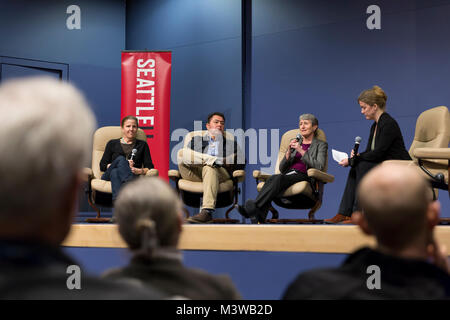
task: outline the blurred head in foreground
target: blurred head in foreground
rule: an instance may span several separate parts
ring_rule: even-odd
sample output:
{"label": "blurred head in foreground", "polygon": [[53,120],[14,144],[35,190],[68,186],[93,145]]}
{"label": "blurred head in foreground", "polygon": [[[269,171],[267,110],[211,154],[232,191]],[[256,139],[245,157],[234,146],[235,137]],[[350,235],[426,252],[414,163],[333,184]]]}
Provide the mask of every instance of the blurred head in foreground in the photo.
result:
{"label": "blurred head in foreground", "polygon": [[0,116],[3,120],[0,130],[0,177],[0,238],[13,240],[17,239],[37,241],[52,245],[59,245],[68,233],[72,220],[77,208],[78,190],[81,180],[81,168],[86,164],[91,152],[92,137],[95,126],[95,118],[81,93],[70,84],[50,78],[38,77],[8,81],[0,86]]}
{"label": "blurred head in foreground", "polygon": [[181,203],[174,191],[167,183],[160,179],[155,177],[137,179],[127,184],[120,192],[115,204],[115,214],[119,228],[119,232],[132,251],[138,252],[148,255],[153,255],[158,248],[176,248],[181,231],[182,219],[180,214],[181,210]]}
{"label": "blurred head in foreground", "polygon": [[375,236],[379,249],[388,253],[394,254],[414,250],[421,250],[426,249],[428,245],[434,243],[433,230],[439,220],[440,206],[439,202],[432,200],[429,184],[420,174],[416,168],[387,163],[377,166],[364,177],[359,186],[357,194],[362,212],[357,212],[352,217],[354,222],[359,225],[364,232]]}

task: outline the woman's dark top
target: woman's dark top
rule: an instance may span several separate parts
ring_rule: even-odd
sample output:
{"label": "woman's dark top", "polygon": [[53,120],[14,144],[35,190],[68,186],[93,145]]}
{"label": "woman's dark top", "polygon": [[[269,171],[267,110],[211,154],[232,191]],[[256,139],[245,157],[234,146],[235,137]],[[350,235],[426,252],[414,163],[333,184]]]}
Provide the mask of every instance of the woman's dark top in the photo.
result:
{"label": "woman's dark top", "polygon": [[[102,158],[100,162],[100,170],[104,172],[107,170],[107,165],[111,163],[119,156],[123,156],[128,159],[121,145],[120,139],[111,139],[107,144]],[[133,159],[136,168],[146,168],[150,169],[154,168],[151,157],[150,151],[147,142],[137,139],[136,139],[134,147],[137,151]]]}
{"label": "woman's dark top", "polygon": [[[300,172],[307,173],[307,169],[306,164],[301,161],[302,156],[301,153],[297,152],[294,157],[294,162],[291,166],[290,169],[293,169]],[[304,151],[307,151],[309,148],[311,144],[303,144],[302,142],[301,147]]]}
{"label": "woman's dark top", "polygon": [[371,127],[370,135],[366,150],[360,154],[360,156],[356,159],[372,162],[380,163],[387,160],[411,160],[408,151],[406,150],[402,134],[398,124],[389,114],[384,113],[379,117],[375,140],[375,146],[374,150],[371,150],[371,146],[375,131],[376,123],[375,121]]}

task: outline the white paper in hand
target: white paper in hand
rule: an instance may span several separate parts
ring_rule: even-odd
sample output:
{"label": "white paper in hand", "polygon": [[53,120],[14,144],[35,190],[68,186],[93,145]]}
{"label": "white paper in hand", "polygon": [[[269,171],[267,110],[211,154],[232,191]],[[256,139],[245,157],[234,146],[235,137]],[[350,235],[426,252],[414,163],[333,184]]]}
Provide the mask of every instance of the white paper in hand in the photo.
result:
{"label": "white paper in hand", "polygon": [[347,153],[338,151],[334,149],[332,149],[332,155],[334,160],[339,163],[340,162],[344,159],[349,158],[349,157]]}

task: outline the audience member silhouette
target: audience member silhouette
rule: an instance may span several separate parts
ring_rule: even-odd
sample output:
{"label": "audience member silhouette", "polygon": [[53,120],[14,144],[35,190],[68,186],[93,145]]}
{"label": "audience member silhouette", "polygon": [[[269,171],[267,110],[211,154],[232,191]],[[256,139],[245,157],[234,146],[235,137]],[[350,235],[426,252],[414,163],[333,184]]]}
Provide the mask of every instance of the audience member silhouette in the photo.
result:
{"label": "audience member silhouette", "polygon": [[310,271],[300,274],[284,293],[284,299],[441,299],[450,297],[450,287],[449,264],[444,248],[439,245],[434,236],[434,229],[439,220],[440,206],[439,202],[433,201],[428,183],[424,179],[414,168],[393,164],[382,164],[370,171],[361,181],[357,194],[362,210],[354,213],[351,218],[365,234],[373,235],[376,239],[376,248],[363,248],[350,255],[340,267]]}
{"label": "audience member silhouette", "polygon": [[157,178],[150,177],[134,180],[125,185],[120,191],[116,202],[115,213],[121,236],[126,242],[133,255],[131,262],[124,268],[108,270],[104,276],[111,279],[128,279],[139,280],[142,284],[151,286],[170,296],[178,296],[191,299],[239,299],[240,295],[227,275],[211,275],[204,271],[187,267],[183,265],[181,252],[177,248],[178,243],[182,229],[181,204],[177,196],[167,183]]}

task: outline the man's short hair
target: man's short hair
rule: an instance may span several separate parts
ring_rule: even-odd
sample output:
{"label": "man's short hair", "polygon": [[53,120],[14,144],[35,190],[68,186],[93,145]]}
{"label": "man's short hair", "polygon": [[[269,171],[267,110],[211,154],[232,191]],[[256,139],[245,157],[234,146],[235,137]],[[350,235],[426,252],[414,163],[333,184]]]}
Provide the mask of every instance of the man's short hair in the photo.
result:
{"label": "man's short hair", "polygon": [[210,114],[209,114],[207,118],[207,123],[209,123],[211,121],[212,117],[216,115],[217,116],[218,116],[222,117],[225,122],[225,117],[223,113],[219,112],[214,112]]}
{"label": "man's short hair", "polygon": [[0,178],[0,223],[13,220],[31,224],[37,220],[41,221],[53,214],[66,199],[62,196],[73,181],[74,177],[88,161],[91,151],[93,132],[96,124],[94,116],[80,92],[68,83],[44,77],[10,80],[0,86],[0,117],[2,121],[0,128]]}

